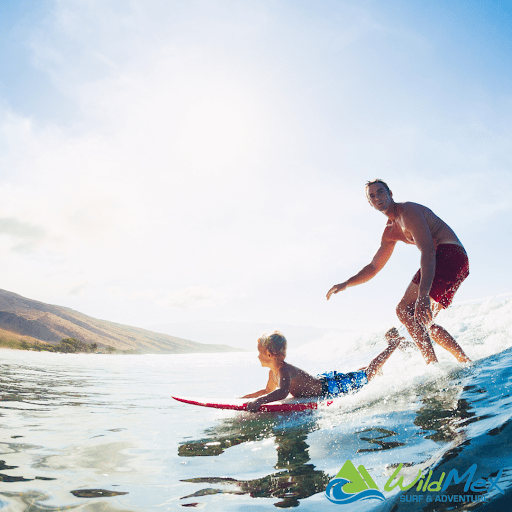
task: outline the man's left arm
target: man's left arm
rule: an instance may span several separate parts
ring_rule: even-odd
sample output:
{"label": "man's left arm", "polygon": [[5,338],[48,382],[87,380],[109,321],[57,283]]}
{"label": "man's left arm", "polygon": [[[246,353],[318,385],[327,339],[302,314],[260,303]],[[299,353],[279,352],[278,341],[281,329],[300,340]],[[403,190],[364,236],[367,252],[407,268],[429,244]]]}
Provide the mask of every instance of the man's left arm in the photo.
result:
{"label": "man's left arm", "polygon": [[414,204],[409,203],[404,205],[403,220],[405,228],[411,232],[414,241],[421,253],[420,264],[421,276],[415,310],[415,318],[421,325],[428,325],[432,320],[432,314],[430,308],[430,291],[434,277],[436,264],[435,255],[435,248],[432,235],[423,213],[420,207]]}

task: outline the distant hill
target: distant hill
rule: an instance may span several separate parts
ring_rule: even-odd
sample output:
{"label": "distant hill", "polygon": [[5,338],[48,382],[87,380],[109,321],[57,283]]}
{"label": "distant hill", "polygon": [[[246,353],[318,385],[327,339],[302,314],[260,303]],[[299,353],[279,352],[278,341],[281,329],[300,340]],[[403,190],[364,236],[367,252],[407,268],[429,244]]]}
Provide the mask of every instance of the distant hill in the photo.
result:
{"label": "distant hill", "polygon": [[170,335],[93,318],[68,308],[47,304],[26,298],[8,291],[0,290],[0,336],[5,334],[16,337],[56,344],[65,338],[74,338],[89,344],[95,343],[104,347],[112,347],[118,350],[136,351],[140,353],[202,353],[239,351],[240,349],[218,344],[202,344]]}

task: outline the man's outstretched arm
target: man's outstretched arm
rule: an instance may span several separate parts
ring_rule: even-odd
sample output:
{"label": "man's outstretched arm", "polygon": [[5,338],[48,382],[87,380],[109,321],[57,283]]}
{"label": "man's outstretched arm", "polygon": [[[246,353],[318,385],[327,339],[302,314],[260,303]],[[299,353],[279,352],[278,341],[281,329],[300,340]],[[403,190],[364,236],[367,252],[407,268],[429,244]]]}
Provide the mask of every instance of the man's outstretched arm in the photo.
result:
{"label": "man's outstretched arm", "polygon": [[381,245],[370,264],[365,266],[361,271],[344,282],[333,286],[327,293],[327,300],[329,300],[330,296],[344,290],[349,287],[365,283],[374,277],[385,265],[391,256],[397,241],[382,240]]}

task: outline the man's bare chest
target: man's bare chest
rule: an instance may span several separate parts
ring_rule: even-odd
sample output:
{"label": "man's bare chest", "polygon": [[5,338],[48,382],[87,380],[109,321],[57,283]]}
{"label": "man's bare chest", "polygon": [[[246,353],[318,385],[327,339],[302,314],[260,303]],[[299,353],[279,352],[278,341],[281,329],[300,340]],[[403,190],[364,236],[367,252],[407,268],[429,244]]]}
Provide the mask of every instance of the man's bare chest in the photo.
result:
{"label": "man's bare chest", "polygon": [[401,241],[407,244],[415,244],[414,238],[410,230],[406,229],[399,219],[388,222],[385,229],[385,238],[391,241]]}

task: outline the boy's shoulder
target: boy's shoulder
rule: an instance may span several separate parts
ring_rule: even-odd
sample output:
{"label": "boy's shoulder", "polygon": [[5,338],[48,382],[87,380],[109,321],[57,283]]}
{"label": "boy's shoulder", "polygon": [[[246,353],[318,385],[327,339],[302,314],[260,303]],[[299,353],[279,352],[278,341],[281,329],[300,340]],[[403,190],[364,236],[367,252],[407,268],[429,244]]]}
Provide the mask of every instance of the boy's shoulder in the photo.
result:
{"label": "boy's shoulder", "polygon": [[[275,370],[276,374],[281,376],[284,374],[288,375],[292,377],[301,369],[299,369],[293,365],[284,361]],[[274,374],[274,372],[271,368],[270,372]]]}
{"label": "boy's shoulder", "polygon": [[296,376],[307,375],[309,375],[309,373],[302,369],[289,363],[284,363],[287,367],[288,372],[292,378]]}
{"label": "boy's shoulder", "polygon": [[283,363],[281,367],[281,370],[294,371],[298,370],[299,369],[295,366],[285,361],[283,361]]}

